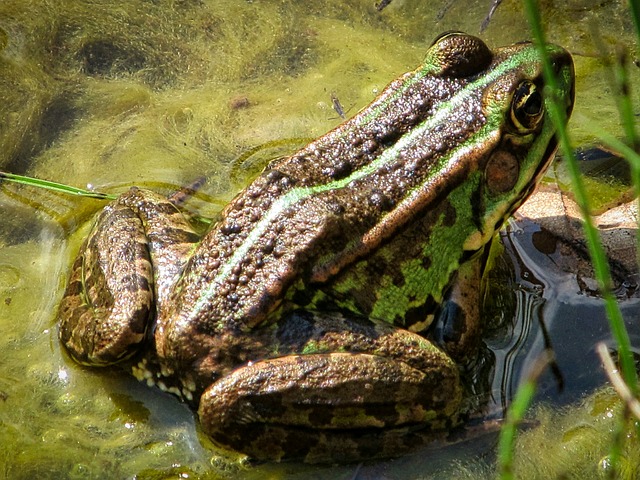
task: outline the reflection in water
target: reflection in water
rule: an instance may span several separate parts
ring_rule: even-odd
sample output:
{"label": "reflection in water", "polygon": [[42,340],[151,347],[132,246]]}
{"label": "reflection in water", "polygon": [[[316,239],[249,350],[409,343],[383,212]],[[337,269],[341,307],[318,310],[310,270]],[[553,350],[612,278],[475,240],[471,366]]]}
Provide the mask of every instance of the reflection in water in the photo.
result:
{"label": "reflection in water", "polygon": [[516,308],[513,329],[508,344],[501,344],[499,349],[492,349],[495,355],[496,371],[492,386],[493,400],[500,408],[504,412],[509,405],[515,394],[520,379],[527,375],[522,370],[524,357],[531,342],[531,331],[542,321],[541,314],[545,301],[542,295],[542,288],[534,288],[528,289],[521,285],[514,291]]}

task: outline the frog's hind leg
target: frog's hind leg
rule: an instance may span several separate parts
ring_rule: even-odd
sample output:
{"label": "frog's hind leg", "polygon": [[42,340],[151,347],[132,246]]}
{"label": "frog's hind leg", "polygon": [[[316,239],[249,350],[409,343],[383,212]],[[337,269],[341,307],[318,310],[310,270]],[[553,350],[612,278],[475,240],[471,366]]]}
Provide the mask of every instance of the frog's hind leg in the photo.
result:
{"label": "frog's hind leg", "polygon": [[352,461],[367,457],[396,455],[403,447],[390,439],[405,430],[431,428],[441,431],[451,426],[462,400],[457,367],[448,356],[421,336],[388,324],[319,313],[295,312],[278,325],[274,342],[280,356],[249,363],[224,376],[206,389],[200,400],[199,414],[204,430],[216,442],[260,459],[304,458],[308,461]]}
{"label": "frog's hind leg", "polygon": [[71,275],[58,311],[60,339],[70,355],[80,363],[91,365],[109,365],[124,359],[133,354],[144,339],[149,325],[154,317],[158,301],[164,298],[182,269],[189,250],[198,237],[173,204],[159,195],[133,188],[106,207],[100,214],[73,265]]}

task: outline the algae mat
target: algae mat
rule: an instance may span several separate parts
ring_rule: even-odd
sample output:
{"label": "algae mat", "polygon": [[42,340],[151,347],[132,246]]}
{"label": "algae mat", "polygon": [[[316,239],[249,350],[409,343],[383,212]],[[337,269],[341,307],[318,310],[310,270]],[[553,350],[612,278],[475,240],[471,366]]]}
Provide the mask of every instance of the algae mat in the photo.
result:
{"label": "algae mat", "polygon": [[[368,103],[387,82],[418,64],[432,39],[443,30],[461,30],[477,34],[489,10],[489,2],[417,2],[396,0],[380,11],[373,1],[123,1],[4,0],[0,6],[0,169],[115,193],[135,184],[167,193],[202,177],[205,183],[188,207],[206,217],[214,217],[224,204],[263,167],[267,159],[290,150],[297,140],[319,135],[342,121],[332,107],[332,94],[338,98],[349,116]],[[0,192],[0,351],[0,474],[7,478],[355,478],[432,478],[483,478],[492,477],[491,442],[478,451],[464,445],[432,457],[419,453],[401,460],[358,467],[310,467],[292,464],[251,466],[220,454],[200,435],[192,414],[175,399],[139,384],[117,370],[90,370],[73,365],[58,347],[54,314],[70,264],[92,215],[102,207],[102,203],[2,184]],[[629,16],[617,2],[573,1],[545,9],[550,39],[577,53],[578,97],[572,128],[576,139],[587,143],[590,137],[580,125],[587,119],[610,119],[605,127],[615,132],[617,117],[593,52],[586,25],[597,22],[606,42],[633,37]],[[493,47],[523,39],[527,30],[520,5],[504,2],[482,34]],[[273,149],[246,158],[241,153],[271,141]],[[526,472],[548,474],[536,461],[526,460]],[[535,460],[546,450],[530,446],[525,449]],[[600,400],[598,415],[609,411]]]}

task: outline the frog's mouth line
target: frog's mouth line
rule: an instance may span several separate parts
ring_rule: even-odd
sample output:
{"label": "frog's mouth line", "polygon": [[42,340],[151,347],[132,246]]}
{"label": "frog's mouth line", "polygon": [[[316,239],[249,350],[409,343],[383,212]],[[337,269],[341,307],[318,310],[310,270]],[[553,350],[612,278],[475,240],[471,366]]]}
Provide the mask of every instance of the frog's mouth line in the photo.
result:
{"label": "frog's mouth line", "polygon": [[555,135],[554,135],[547,147],[543,156],[546,160],[544,162],[540,162],[533,176],[533,180],[530,187],[527,190],[526,197],[530,194],[538,183],[541,178],[544,174],[555,157],[558,146],[558,141]]}
{"label": "frog's mouth line", "polygon": [[546,160],[538,165],[527,188],[523,189],[518,196],[514,200],[511,206],[508,210],[504,220],[512,215],[529,197],[537,187],[541,178],[548,168],[555,156],[558,146],[558,142],[555,136],[554,136],[548,145],[543,156]]}

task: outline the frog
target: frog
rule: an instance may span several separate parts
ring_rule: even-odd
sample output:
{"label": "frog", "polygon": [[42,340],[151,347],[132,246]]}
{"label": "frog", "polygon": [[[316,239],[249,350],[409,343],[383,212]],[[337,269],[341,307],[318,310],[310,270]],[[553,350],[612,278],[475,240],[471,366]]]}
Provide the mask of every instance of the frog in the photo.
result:
{"label": "frog", "polygon": [[[75,261],[58,312],[59,337],[68,354],[79,364],[95,366],[123,365],[138,379],[178,396],[196,411],[203,431],[217,446],[260,460],[350,461],[397,455],[460,424],[465,413],[462,368],[477,355],[483,331],[478,305],[486,248],[506,220],[534,190],[556,152],[555,127],[550,120],[540,53],[530,41],[491,50],[481,38],[460,32],[448,32],[437,37],[427,51],[423,64],[394,80],[367,106],[343,123],[292,154],[274,160],[223,209],[219,220],[201,236],[174,202],[154,192],[132,187],[100,212]],[[574,73],[571,55],[558,45],[545,46],[560,86],[554,94],[570,118],[574,100]]]}

